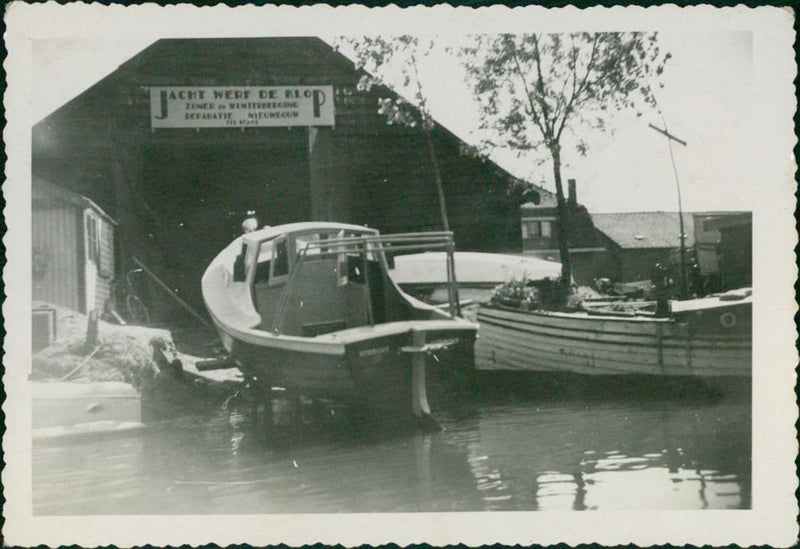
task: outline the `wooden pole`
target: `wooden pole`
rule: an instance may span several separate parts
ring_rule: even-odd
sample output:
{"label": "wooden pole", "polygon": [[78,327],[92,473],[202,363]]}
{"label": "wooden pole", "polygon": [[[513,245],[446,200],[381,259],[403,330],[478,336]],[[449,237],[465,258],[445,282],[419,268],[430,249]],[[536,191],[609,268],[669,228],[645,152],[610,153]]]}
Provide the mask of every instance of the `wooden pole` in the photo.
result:
{"label": "wooden pole", "polygon": [[165,284],[137,258],[133,255],[132,259],[146,274],[156,282],[159,287],[160,287],[196,319],[205,326],[212,330],[215,329],[206,320],[189,305],[187,303],[174,293],[174,291]]}
{"label": "wooden pole", "polygon": [[684,146],[688,146],[686,142],[669,133],[665,125],[665,129],[661,129],[649,123],[650,128],[651,128],[667,137],[667,141],[677,189],[679,211],[680,249],[680,268],[681,298],[688,298],[688,282],[686,268],[686,257],[685,234],[682,205],[682,201],[678,174],[672,148],[672,141],[676,141]]}
{"label": "wooden pole", "polygon": [[652,124],[649,124],[649,127],[664,135],[668,138],[677,142],[683,145],[683,146],[687,146],[686,142],[669,133],[668,131],[660,129]]}

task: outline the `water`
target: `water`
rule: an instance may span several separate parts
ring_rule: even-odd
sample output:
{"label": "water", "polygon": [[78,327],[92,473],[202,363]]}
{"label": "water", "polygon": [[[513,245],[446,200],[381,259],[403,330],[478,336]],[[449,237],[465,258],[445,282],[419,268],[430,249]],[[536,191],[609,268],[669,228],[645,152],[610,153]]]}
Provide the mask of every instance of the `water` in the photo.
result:
{"label": "water", "polygon": [[300,422],[291,423],[289,414],[278,408],[272,429],[250,414],[216,405],[202,413],[160,420],[129,436],[35,444],[33,454],[34,513],[38,515],[131,514],[218,514],[569,510],[708,509],[749,508],[751,480],[750,411],[749,398],[629,394],[624,397],[546,393],[525,387],[527,379],[517,379],[510,385],[437,410],[443,432],[427,432],[353,417],[345,407],[329,406],[316,415],[306,408]]}

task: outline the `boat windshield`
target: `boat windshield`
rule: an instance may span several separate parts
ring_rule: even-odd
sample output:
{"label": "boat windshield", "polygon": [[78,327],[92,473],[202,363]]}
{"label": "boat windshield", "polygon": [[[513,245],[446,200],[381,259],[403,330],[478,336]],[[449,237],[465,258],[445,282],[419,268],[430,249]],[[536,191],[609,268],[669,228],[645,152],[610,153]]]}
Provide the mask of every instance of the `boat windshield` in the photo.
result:
{"label": "boat windshield", "polygon": [[274,239],[273,239],[260,243],[258,256],[257,263],[262,263],[271,259],[272,255]]}
{"label": "boat windshield", "polygon": [[364,233],[360,233],[352,231],[332,231],[320,231],[309,233],[304,233],[296,235],[294,240],[295,244],[295,252],[302,252],[307,256],[323,253],[330,251],[324,244],[326,240],[331,240],[364,236]]}
{"label": "boat windshield", "polygon": [[[333,230],[318,230],[299,233],[294,235],[289,234],[277,235],[258,244],[258,249],[255,259],[256,265],[265,266],[272,260],[277,258],[282,260],[283,262],[301,252],[307,256],[325,254],[330,251],[324,245],[325,240],[331,240],[363,236],[365,234],[353,231]],[[245,268],[250,268],[251,256]]]}

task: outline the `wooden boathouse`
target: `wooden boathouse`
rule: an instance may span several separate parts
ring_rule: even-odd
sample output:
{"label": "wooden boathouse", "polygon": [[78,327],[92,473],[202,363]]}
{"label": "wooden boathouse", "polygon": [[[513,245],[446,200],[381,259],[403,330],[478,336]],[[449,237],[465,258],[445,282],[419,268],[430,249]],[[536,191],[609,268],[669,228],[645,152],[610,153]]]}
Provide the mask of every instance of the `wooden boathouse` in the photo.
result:
{"label": "wooden boathouse", "polygon": [[[241,220],[254,213],[261,226],[308,220],[330,220],[368,225],[387,233],[441,228],[436,187],[424,135],[420,129],[391,125],[377,111],[379,98],[394,95],[384,87],[363,91],[356,86],[362,74],[350,60],[316,37],[293,38],[162,39],[154,43],[98,83],[35,125],[33,132],[33,175],[91,199],[118,221],[121,270],[130,269],[130,257],[137,257],[184,299],[199,306],[199,280],[204,269],[217,252],[239,233]],[[463,141],[438,123],[431,132],[442,175],[449,220],[459,250],[514,251],[521,249],[520,226],[521,183],[494,163],[463,154]]]}

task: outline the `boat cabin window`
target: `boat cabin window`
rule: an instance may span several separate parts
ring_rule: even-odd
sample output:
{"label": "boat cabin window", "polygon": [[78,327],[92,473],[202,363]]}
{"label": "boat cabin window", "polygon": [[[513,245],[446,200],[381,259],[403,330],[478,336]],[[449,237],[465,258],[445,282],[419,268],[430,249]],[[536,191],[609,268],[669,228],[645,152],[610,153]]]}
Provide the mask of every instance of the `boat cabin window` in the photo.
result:
{"label": "boat cabin window", "polygon": [[244,282],[246,278],[247,271],[245,265],[245,260],[247,252],[247,247],[244,241],[241,245],[241,249],[240,253],[236,257],[233,266],[233,282]]}
{"label": "boat cabin window", "polygon": [[347,268],[347,254],[345,250],[337,255],[337,264],[336,268],[337,276],[337,286],[340,287],[345,285],[348,283]]}
{"label": "boat cabin window", "polygon": [[365,259],[363,253],[347,253],[347,278],[349,282],[353,282],[363,284],[365,283]]}
{"label": "boat cabin window", "polygon": [[329,235],[326,233],[318,233],[308,233],[299,235],[295,237],[295,248],[298,254],[302,252],[307,257],[318,255],[327,250],[326,248],[320,245],[316,246],[312,245],[328,239]]}
{"label": "boat cabin window", "polygon": [[257,263],[256,268],[255,274],[253,279],[255,283],[268,283],[270,279],[270,260]]}
{"label": "boat cabin window", "polygon": [[[270,269],[272,253],[272,241],[267,241],[258,244],[257,251],[254,255],[255,259],[255,266],[253,280],[256,284],[262,284],[267,283],[270,279]],[[253,262],[253,257],[248,257],[248,264],[247,269],[249,272],[250,266]]]}
{"label": "boat cabin window", "polygon": [[254,261],[258,259],[253,253],[253,245],[251,244],[247,245],[243,244],[244,263],[244,267],[245,275],[249,274],[253,266]]}
{"label": "boat cabin window", "polygon": [[282,281],[289,275],[289,259],[288,240],[284,235],[274,240],[272,253],[270,278],[273,283]]}

